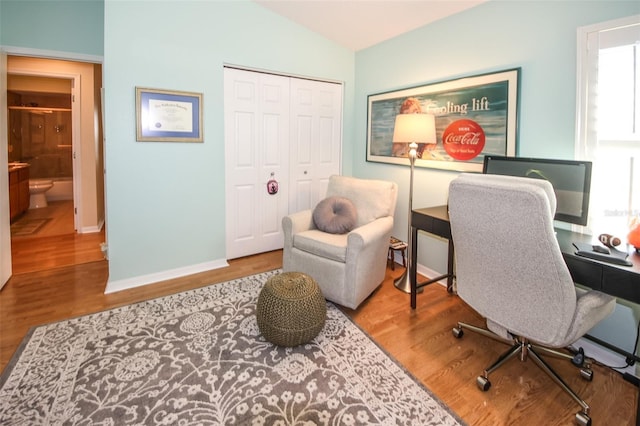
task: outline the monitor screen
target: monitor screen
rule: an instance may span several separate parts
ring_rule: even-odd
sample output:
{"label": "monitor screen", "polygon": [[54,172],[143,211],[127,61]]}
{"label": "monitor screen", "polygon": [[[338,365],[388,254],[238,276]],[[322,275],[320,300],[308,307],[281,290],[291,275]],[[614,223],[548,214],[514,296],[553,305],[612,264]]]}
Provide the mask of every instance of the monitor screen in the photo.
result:
{"label": "monitor screen", "polygon": [[483,173],[527,177],[548,180],[553,186],[557,201],[555,220],[581,225],[587,225],[592,165],[590,161],[563,160],[495,156],[484,156]]}

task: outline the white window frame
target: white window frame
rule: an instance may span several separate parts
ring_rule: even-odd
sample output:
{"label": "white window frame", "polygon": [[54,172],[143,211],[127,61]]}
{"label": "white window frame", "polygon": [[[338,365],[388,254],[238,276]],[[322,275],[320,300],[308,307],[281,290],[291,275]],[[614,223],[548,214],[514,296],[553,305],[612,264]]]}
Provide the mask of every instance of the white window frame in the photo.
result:
{"label": "white window frame", "polygon": [[[606,31],[640,24],[640,14],[578,28],[577,33],[577,81],[576,100],[577,104],[575,154],[576,158],[594,161],[594,170],[597,166],[595,155],[597,136],[597,131],[590,120],[590,116],[593,112],[595,102],[589,102],[590,96],[595,99],[594,91],[589,89],[597,82],[597,73],[591,71],[597,68],[598,55],[589,54],[589,52],[599,52],[599,35]],[[628,164],[621,164],[620,167],[629,167],[630,179],[633,179],[633,172],[640,173],[640,155],[635,160],[631,160]],[[622,219],[630,219],[636,212],[632,211],[630,202],[628,208],[619,211],[623,217],[625,212],[627,217]],[[640,188],[629,187],[629,201],[633,195],[633,192],[640,192]],[[592,204],[590,208],[590,216],[594,216],[594,208],[602,209],[603,206],[597,206]],[[598,225],[592,230],[600,233],[605,231],[601,229],[597,229]],[[636,132],[632,139],[636,139],[640,132],[636,128]],[[591,232],[590,226],[591,220],[586,232]],[[617,228],[614,232],[620,232]]]}

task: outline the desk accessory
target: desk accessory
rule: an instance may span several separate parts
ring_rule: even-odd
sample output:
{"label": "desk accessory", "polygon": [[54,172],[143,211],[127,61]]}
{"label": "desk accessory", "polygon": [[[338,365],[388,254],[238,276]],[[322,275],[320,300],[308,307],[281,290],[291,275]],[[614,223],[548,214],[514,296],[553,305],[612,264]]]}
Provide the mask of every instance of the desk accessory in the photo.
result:
{"label": "desk accessory", "polygon": [[628,254],[622,251],[612,248],[610,249],[603,246],[574,242],[573,245],[577,250],[575,253],[576,255],[604,262],[625,266],[633,266],[632,262],[627,259]]}
{"label": "desk accessory", "polygon": [[598,240],[603,244],[608,247],[612,248],[617,246],[621,244],[621,242],[620,238],[614,236],[609,234],[604,233],[599,235]]}

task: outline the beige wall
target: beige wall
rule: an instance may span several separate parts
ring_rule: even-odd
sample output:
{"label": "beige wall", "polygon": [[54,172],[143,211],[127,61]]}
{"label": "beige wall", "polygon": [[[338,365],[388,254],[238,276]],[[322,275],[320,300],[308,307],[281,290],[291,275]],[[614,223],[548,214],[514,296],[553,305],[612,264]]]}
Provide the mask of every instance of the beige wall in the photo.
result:
{"label": "beige wall", "polygon": [[101,72],[96,76],[95,64],[86,63],[12,56],[8,57],[8,74],[43,74],[58,77],[69,77],[80,76],[80,90],[76,90],[76,96],[79,96],[80,110],[80,123],[74,127],[79,130],[79,149],[76,147],[76,154],[81,154],[81,168],[79,172],[80,176],[74,176],[74,180],[80,178],[81,195],[80,200],[76,200],[76,205],[81,208],[81,221],[77,232],[96,232],[104,225],[104,192],[103,183],[101,118],[100,110],[95,107],[101,104],[96,97],[99,92],[96,88],[101,86]]}

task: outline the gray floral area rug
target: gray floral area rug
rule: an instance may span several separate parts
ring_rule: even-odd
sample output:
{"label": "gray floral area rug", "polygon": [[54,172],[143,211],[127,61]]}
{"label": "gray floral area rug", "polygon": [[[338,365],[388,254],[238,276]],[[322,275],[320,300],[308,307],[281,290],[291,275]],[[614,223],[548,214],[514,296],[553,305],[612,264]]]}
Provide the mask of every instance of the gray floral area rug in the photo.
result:
{"label": "gray floral area rug", "polygon": [[261,338],[255,317],[255,306],[260,289],[269,277],[281,271],[265,273],[111,310],[34,328],[0,379],[0,425],[286,425],[457,425],[463,422],[373,342],[367,335],[336,307],[329,302],[326,326],[312,342],[293,348],[277,347]]}

